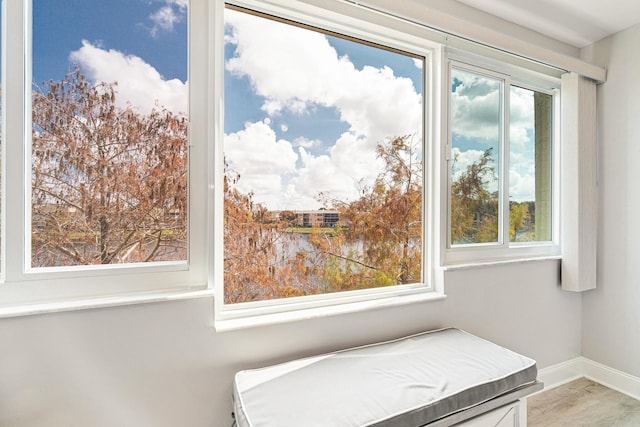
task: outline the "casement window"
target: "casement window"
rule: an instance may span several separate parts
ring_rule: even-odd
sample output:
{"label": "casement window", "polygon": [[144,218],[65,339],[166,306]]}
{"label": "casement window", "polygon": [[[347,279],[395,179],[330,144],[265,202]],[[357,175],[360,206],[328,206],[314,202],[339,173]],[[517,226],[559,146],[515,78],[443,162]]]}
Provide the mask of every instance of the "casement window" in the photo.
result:
{"label": "casement window", "polygon": [[447,227],[445,263],[472,262],[557,254],[557,198],[558,179],[555,167],[557,161],[555,128],[558,116],[558,90],[548,82],[541,88],[522,79],[487,69],[452,61],[449,67],[449,80],[448,112],[449,132],[446,147],[448,161],[445,169],[448,184],[445,192]]}

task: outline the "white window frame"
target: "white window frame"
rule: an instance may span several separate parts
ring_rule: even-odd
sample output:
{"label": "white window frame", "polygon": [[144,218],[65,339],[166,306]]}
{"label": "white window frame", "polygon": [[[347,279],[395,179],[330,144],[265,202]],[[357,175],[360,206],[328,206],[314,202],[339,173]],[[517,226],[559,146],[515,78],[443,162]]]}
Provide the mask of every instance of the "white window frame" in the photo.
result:
{"label": "white window frame", "polygon": [[[506,63],[450,48],[447,53],[445,82],[443,86],[442,111],[447,111],[446,128],[441,146],[445,155],[441,158],[440,194],[442,223],[440,239],[441,262],[445,269],[471,266],[481,264],[547,258],[559,258],[561,253],[560,242],[560,143],[559,139],[560,113],[560,79],[555,76],[542,74],[510,63]],[[483,243],[460,245],[451,245],[451,225],[451,138],[452,134],[450,113],[451,87],[451,71],[454,67],[501,80],[503,81],[501,107],[501,140],[499,148],[500,173],[499,180],[500,197],[499,202],[499,237],[497,243]],[[550,241],[520,242],[510,242],[509,235],[509,123],[510,91],[511,85],[552,95],[552,127],[551,180],[552,200],[551,219],[552,227]]]}
{"label": "white window frame", "polygon": [[[224,36],[223,14],[225,3],[296,22],[347,36],[415,54],[425,58],[424,81],[423,155],[424,173],[423,192],[423,282],[421,283],[282,299],[231,304],[224,304],[223,273],[223,238],[216,238],[214,244],[215,259],[210,274],[216,286],[215,310],[217,327],[225,328],[234,323],[239,324],[256,322],[263,323],[276,319],[291,319],[299,316],[308,317],[343,309],[347,311],[363,308],[368,304],[379,305],[382,300],[391,305],[417,299],[442,297],[435,290],[433,275],[433,256],[435,248],[433,236],[433,208],[434,180],[437,176],[432,169],[436,137],[437,107],[433,95],[439,76],[433,64],[439,59],[440,46],[395,28],[401,21],[396,18],[381,15],[354,5],[335,4],[341,6],[339,11],[318,8],[299,2],[233,0],[225,2],[217,2],[215,33],[216,48],[215,91],[216,97],[213,103],[219,109],[214,116],[221,121],[224,102],[222,93],[224,64],[223,50]],[[221,191],[215,193],[214,236],[223,236],[223,195]],[[222,188],[222,172],[223,148],[221,143],[215,146],[216,157],[214,187]],[[223,125],[219,124],[216,129],[216,140],[221,142],[224,135]]]}
{"label": "white window frame", "polygon": [[191,0],[188,9],[188,35],[189,127],[188,244],[186,261],[69,267],[31,268],[30,250],[31,128],[31,0],[2,0],[3,47],[2,52],[3,79],[2,110],[3,117],[2,166],[2,229],[0,301],[0,315],[15,315],[91,307],[203,295],[211,292],[207,279],[207,239],[202,230],[207,228],[206,213],[207,201],[207,141],[211,140],[209,93],[200,89],[210,85],[208,52],[211,44],[207,34],[211,24],[209,3],[205,0]]}

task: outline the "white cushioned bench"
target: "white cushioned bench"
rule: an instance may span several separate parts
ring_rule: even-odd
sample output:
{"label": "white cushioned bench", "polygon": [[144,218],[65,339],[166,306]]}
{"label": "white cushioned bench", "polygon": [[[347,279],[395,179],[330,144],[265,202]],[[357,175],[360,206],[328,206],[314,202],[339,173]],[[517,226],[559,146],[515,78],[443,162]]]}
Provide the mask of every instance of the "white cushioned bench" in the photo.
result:
{"label": "white cushioned bench", "polygon": [[[478,425],[523,426],[526,422],[526,409],[519,400],[543,387],[536,381],[537,370],[535,361],[458,329],[450,328],[413,335],[395,340],[293,361],[265,368],[241,371],[236,374],[234,384],[234,414],[238,427],[306,427],[421,426]],[[514,421],[505,423],[505,419]]]}

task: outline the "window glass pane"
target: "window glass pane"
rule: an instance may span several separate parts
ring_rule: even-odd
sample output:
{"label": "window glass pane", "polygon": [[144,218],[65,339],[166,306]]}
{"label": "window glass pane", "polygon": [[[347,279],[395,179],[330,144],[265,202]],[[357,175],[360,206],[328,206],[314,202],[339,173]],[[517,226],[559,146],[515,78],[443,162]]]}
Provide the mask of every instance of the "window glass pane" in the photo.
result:
{"label": "window glass pane", "polygon": [[538,241],[551,241],[552,174],[551,176],[552,95],[512,86],[510,97],[510,173],[509,177],[510,193],[510,241],[515,242]]}
{"label": "window glass pane", "polygon": [[66,266],[142,262],[186,259],[187,177],[187,0],[152,2],[146,0],[58,1],[33,0],[32,181],[31,259],[34,267]]}
{"label": "window glass pane", "polygon": [[224,283],[226,304],[422,282],[423,106],[424,58],[385,49],[228,8],[225,12],[225,198]]}
{"label": "window glass pane", "polygon": [[452,153],[451,176],[451,244],[465,244],[498,242],[499,236],[498,218],[499,184],[499,147],[502,137],[501,129],[502,81],[466,70],[453,68],[451,86],[451,147]]}

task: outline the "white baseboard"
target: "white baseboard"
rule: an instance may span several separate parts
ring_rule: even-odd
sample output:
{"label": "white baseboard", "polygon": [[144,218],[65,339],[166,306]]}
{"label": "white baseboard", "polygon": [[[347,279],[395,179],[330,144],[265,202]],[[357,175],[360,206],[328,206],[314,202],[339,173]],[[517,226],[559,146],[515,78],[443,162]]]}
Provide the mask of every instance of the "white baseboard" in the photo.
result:
{"label": "white baseboard", "polygon": [[553,388],[582,377],[588,378],[605,386],[634,398],[640,400],[640,378],[631,375],[583,357],[579,357],[545,368],[539,370],[537,378],[545,384],[544,391]]}
{"label": "white baseboard", "polygon": [[636,399],[640,400],[640,378],[631,375],[583,357],[583,362],[584,376],[610,388],[630,396]]}
{"label": "white baseboard", "polygon": [[544,387],[543,391],[554,388],[563,384],[585,376],[582,360],[582,357],[578,357],[573,359],[548,367],[539,370],[538,375],[538,380],[544,382]]}

